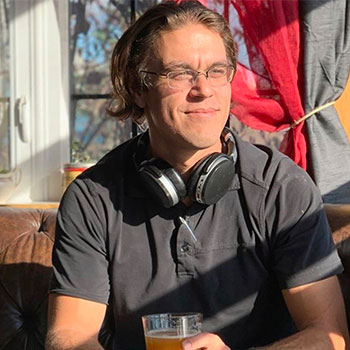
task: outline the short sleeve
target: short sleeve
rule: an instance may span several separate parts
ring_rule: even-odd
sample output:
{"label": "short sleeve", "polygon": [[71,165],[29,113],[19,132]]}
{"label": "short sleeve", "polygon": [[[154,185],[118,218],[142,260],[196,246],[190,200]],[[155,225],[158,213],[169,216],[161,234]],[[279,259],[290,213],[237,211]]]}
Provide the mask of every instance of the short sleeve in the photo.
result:
{"label": "short sleeve", "polygon": [[268,235],[272,253],[273,268],[281,289],[290,288],[320,280],[342,272],[343,270],[332,236],[319,190],[307,173],[291,161],[285,158],[278,167],[266,199],[265,207],[266,219],[266,231]]}
{"label": "short sleeve", "polygon": [[109,296],[110,286],[108,274],[108,262],[106,244],[104,217],[102,206],[99,202],[98,198],[88,185],[87,180],[77,179],[68,187],[61,201],[57,216],[56,235],[52,258],[53,266],[53,278],[51,286],[51,292],[77,297],[107,304]]}

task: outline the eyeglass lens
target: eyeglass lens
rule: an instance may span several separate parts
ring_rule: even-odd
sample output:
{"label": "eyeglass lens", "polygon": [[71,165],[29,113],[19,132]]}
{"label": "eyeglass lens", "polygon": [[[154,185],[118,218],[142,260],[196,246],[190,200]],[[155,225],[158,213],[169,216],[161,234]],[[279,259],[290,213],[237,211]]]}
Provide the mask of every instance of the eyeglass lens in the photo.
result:
{"label": "eyeglass lens", "polygon": [[169,86],[173,88],[179,88],[192,87],[197,82],[199,75],[204,75],[213,87],[217,87],[226,85],[231,80],[232,72],[232,67],[226,66],[219,66],[212,68],[206,72],[198,72],[191,70],[173,71],[168,73],[167,76]]}

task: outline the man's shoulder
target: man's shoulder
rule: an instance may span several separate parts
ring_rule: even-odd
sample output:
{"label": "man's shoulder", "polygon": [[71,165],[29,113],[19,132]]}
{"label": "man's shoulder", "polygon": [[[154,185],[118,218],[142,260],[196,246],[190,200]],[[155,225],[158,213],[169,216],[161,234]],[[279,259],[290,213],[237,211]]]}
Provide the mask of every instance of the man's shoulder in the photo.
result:
{"label": "man's shoulder", "polygon": [[238,139],[236,140],[238,155],[238,173],[242,190],[249,210],[253,211],[274,212],[276,209],[291,213],[292,207],[294,211],[301,207],[304,213],[313,203],[315,210],[319,210],[322,202],[320,193],[314,182],[308,173],[299,166],[290,158],[272,147],[261,145],[255,145]]}
{"label": "man's shoulder", "polygon": [[96,164],[85,171],[80,177],[82,179],[90,178],[91,179],[104,179],[115,178],[125,173],[130,171],[133,166],[132,157],[133,159],[133,153],[135,152],[138,136],[137,136],[124,142],[113,149],[104,155]]}
{"label": "man's shoulder", "polygon": [[86,170],[76,178],[70,192],[74,192],[79,193],[83,192],[95,196],[109,197],[110,193],[124,193],[125,182],[132,182],[135,177],[136,172],[133,160],[133,155],[136,149],[137,141],[139,136],[136,136],[119,145],[102,157],[97,163]]}
{"label": "man's shoulder", "polygon": [[258,144],[254,144],[243,140],[236,136],[236,143],[238,155],[238,166],[240,177],[245,181],[247,181],[259,187],[268,188],[273,180],[276,180],[276,176],[283,176],[283,174],[297,173],[306,174],[301,168],[288,157],[274,147]]}

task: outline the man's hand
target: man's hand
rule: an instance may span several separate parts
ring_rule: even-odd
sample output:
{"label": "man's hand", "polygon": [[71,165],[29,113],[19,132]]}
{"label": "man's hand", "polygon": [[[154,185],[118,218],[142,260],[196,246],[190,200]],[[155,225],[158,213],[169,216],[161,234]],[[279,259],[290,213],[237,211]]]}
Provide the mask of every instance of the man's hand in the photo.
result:
{"label": "man's hand", "polygon": [[182,349],[185,350],[195,350],[199,349],[216,350],[230,350],[230,348],[222,341],[220,337],[212,333],[202,333],[195,336],[191,337],[187,339],[182,342]]}

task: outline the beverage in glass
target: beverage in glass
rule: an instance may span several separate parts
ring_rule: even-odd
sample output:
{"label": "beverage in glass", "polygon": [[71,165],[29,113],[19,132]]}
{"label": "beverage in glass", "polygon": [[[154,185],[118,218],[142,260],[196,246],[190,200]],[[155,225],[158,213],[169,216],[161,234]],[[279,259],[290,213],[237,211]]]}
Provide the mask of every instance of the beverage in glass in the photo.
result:
{"label": "beverage in glass", "polygon": [[182,341],[186,338],[193,336],[200,333],[202,329],[202,314],[198,313],[164,313],[160,314],[146,315],[142,317],[146,346],[146,350],[180,350]]}

